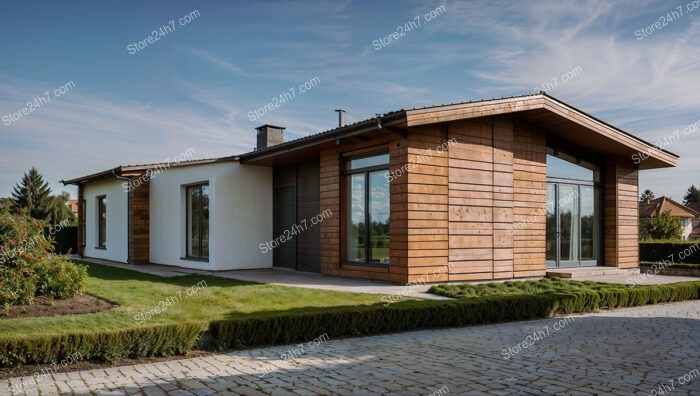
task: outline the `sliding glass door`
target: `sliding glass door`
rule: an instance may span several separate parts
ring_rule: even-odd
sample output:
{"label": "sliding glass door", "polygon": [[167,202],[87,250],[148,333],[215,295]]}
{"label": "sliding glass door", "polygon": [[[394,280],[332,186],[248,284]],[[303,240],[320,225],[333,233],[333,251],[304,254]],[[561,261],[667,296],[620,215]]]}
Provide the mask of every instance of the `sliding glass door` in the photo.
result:
{"label": "sliding glass door", "polygon": [[590,266],[598,265],[601,249],[600,234],[600,219],[598,179],[598,170],[595,166],[559,153],[547,155],[546,215],[546,259],[548,268]]}

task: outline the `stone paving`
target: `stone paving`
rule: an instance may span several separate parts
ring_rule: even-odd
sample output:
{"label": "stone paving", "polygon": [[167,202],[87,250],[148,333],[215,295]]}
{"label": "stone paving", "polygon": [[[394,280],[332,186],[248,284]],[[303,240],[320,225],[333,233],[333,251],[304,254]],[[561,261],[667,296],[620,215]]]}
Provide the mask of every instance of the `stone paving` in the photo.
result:
{"label": "stone paving", "polygon": [[[406,395],[551,394],[594,395],[662,394],[659,390],[675,395],[700,394],[700,300],[561,318],[336,340],[320,338],[301,345],[271,347],[176,361],[57,374],[26,388],[26,394],[173,395],[353,395],[386,394]],[[26,378],[0,379],[0,395],[11,394],[9,386],[19,387]]]}

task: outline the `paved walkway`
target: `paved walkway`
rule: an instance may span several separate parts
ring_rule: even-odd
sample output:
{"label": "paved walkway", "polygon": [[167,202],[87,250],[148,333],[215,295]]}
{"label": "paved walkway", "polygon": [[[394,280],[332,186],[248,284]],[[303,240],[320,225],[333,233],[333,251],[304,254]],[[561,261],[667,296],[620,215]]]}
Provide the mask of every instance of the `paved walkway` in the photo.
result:
{"label": "paved walkway", "polygon": [[[325,276],[321,274],[302,272],[276,268],[268,269],[216,271],[207,271],[155,264],[143,264],[133,265],[98,259],[89,258],[81,259],[76,256],[73,257],[77,259],[98,264],[122,268],[164,277],[182,276],[192,274],[201,274],[245,281],[273,284],[306,288],[349,292],[406,296],[424,299],[439,300],[448,298],[427,293],[431,284],[415,284],[408,286],[368,280]],[[580,277],[575,280],[591,280],[600,282],[630,284],[663,284],[687,281],[696,281],[700,278],[656,275],[652,276],[636,274],[638,275],[615,275]],[[494,281],[480,281],[471,283],[485,283]]]}
{"label": "paved walkway", "polygon": [[143,264],[133,265],[98,259],[88,258],[82,259],[74,257],[79,260],[141,272],[164,277],[182,276],[192,274],[200,274],[252,282],[274,284],[305,288],[361,293],[395,295],[406,296],[424,299],[436,300],[451,299],[427,293],[431,285],[427,284],[407,286],[376,281],[350,278],[333,277],[315,273],[303,272],[277,268],[248,270],[208,271],[155,264]]}
{"label": "paved walkway", "polygon": [[[42,394],[86,394],[207,395],[211,394],[272,395],[357,395],[380,394],[412,395],[517,394],[562,394],[580,395],[603,394],[625,395],[636,394],[648,395],[654,390],[673,390],[672,395],[700,394],[700,301],[694,301],[630,309],[559,319],[552,319],[337,340],[329,340],[322,336],[305,344],[249,350],[177,361],[58,374],[38,382]],[[22,378],[0,381],[0,394],[9,394],[9,385],[20,386]],[[37,394],[37,385],[27,388],[27,394]]]}

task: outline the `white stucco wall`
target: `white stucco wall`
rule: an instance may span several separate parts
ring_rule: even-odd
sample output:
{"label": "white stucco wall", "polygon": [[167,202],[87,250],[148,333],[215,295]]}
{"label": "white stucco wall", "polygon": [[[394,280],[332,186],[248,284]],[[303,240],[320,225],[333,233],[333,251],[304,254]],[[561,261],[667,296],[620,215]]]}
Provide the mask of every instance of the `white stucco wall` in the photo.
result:
{"label": "white stucco wall", "polygon": [[[86,204],[85,217],[85,256],[123,262],[128,262],[128,228],[127,209],[128,195],[121,185],[122,181],[113,179],[85,184],[83,195]],[[98,231],[98,218],[97,197],[105,195],[107,203],[106,244],[106,249],[97,249]]]}
{"label": "white stucco wall", "polygon": [[680,218],[682,229],[682,236],[681,236],[683,240],[688,240],[691,233],[694,227],[693,224],[695,223],[692,218]]}
{"label": "white stucco wall", "polygon": [[[150,182],[150,262],[199,269],[216,270],[272,268],[272,255],[260,253],[259,245],[272,239],[272,172],[271,168],[242,165],[234,161],[209,164],[171,168],[153,177]],[[208,182],[210,195],[209,242],[209,262],[182,259],[186,256],[186,185]]]}

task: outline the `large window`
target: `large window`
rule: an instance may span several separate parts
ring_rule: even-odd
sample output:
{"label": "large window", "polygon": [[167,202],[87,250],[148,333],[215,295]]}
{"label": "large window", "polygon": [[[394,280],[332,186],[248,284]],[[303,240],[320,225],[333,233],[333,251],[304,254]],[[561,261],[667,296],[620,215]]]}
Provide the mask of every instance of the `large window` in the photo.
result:
{"label": "large window", "polygon": [[388,265],[390,256],[389,251],[389,232],[390,198],[389,179],[386,175],[389,167],[389,153],[371,155],[346,159],[344,169],[346,188],[346,243],[345,248],[347,261],[354,263]]}
{"label": "large window", "polygon": [[98,211],[97,215],[98,219],[98,242],[97,246],[101,248],[106,248],[106,242],[107,220],[107,203],[106,196],[97,197],[97,207]]}
{"label": "large window", "polygon": [[600,198],[599,182],[600,178],[600,168],[591,162],[548,147],[547,161],[546,212],[546,258],[548,267],[596,266],[600,258],[601,245],[600,238],[601,233]]}
{"label": "large window", "polygon": [[209,186],[205,184],[186,187],[187,201],[187,256],[190,258],[207,259],[209,255]]}

